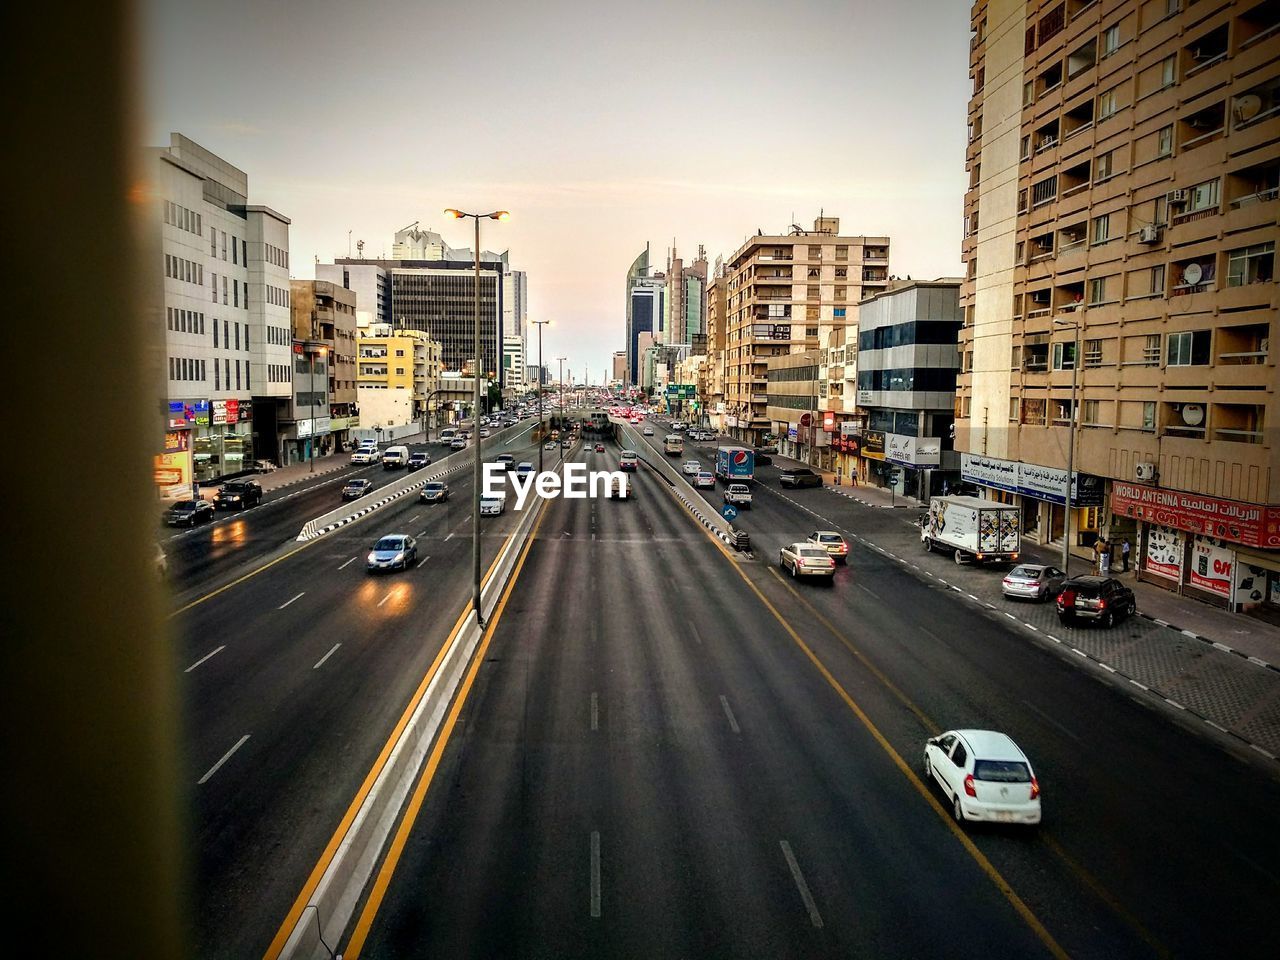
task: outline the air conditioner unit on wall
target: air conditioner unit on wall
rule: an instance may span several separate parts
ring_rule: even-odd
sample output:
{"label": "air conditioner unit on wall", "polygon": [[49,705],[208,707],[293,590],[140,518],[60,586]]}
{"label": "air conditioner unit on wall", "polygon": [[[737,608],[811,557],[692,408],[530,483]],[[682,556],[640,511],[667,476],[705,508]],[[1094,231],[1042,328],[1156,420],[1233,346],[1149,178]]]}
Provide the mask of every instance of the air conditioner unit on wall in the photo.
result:
{"label": "air conditioner unit on wall", "polygon": [[1176,189],[1168,192],[1167,197],[1167,202],[1171,204],[1186,204],[1188,197],[1187,198],[1188,191],[1185,189]]}
{"label": "air conditioner unit on wall", "polygon": [[1136,465],[1135,474],[1137,481],[1149,482],[1154,481],[1156,472],[1155,464],[1152,462],[1138,462]]}
{"label": "air conditioner unit on wall", "polygon": [[1143,226],[1139,231],[1139,241],[1143,243],[1155,243],[1160,241],[1160,227],[1156,225]]}

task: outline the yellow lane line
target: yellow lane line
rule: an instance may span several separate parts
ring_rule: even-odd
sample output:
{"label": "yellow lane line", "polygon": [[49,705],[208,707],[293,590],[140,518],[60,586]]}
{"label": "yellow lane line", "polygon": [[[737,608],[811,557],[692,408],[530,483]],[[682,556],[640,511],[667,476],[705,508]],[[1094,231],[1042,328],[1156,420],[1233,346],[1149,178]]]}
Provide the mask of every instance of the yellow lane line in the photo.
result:
{"label": "yellow lane line", "polygon": [[[264,955],[264,960],[277,960],[334,856],[412,715],[436,674],[446,654],[471,610],[471,602],[469,598],[445,641],[402,714],[302,888]],[[502,554],[501,548],[484,577],[483,582],[488,582]],[[503,550],[514,535],[510,533],[503,545]]]}
{"label": "yellow lane line", "polygon": [[729,562],[731,567],[766,608],[875,740],[912,786],[929,805],[1053,957],[1059,960],[1069,960],[1069,956],[1034,913],[937,800],[933,793],[897,751],[868,716],[772,603],[733,559],[721,541],[700,525],[698,527]]}
{"label": "yellow lane line", "polygon": [[471,665],[433,748],[426,766],[421,775],[367,900],[343,955],[348,960],[357,960],[388,889],[394,873],[441,761],[458,718],[465,704],[507,603],[519,578],[529,551],[549,510],[544,508],[525,544],[514,571],[490,620],[479,648],[474,655]]}

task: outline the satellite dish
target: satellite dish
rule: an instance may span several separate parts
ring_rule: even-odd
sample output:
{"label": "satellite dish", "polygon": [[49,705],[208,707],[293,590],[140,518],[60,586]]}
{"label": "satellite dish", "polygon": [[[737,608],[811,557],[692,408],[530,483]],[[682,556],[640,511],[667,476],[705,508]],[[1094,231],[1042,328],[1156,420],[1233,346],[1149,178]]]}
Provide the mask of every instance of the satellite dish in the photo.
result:
{"label": "satellite dish", "polygon": [[1202,267],[1197,263],[1191,263],[1184,268],[1183,275],[1184,283],[1191,285],[1198,285],[1202,278],[1203,272]]}
{"label": "satellite dish", "polygon": [[1237,122],[1245,122],[1256,116],[1262,108],[1262,100],[1260,96],[1251,93],[1236,97],[1233,106],[1233,114]]}
{"label": "satellite dish", "polygon": [[1202,405],[1198,404],[1189,403],[1183,405],[1181,412],[1182,419],[1187,426],[1198,426],[1204,421],[1204,409]]}

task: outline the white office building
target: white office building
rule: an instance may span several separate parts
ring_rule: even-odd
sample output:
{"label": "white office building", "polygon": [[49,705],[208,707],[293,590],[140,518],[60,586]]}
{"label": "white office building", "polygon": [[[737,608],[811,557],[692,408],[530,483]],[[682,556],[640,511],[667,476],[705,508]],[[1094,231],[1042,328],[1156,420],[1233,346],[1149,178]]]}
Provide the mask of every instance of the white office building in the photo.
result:
{"label": "white office building", "polygon": [[522,393],[526,390],[525,369],[525,344],[522,336],[505,336],[503,340],[503,368],[504,372],[503,381],[505,387],[516,393]]}

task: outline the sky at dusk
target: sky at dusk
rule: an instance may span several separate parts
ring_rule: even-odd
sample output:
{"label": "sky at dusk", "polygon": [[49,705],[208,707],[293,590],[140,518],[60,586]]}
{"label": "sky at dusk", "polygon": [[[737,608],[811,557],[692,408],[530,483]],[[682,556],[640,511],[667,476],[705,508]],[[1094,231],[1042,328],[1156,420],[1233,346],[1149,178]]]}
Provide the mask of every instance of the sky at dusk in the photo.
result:
{"label": "sky at dusk", "polygon": [[169,131],[180,131],[249,173],[251,199],[290,217],[293,275],[311,279],[315,261],[330,262],[364,239],[366,256],[390,255],[393,232],[417,220],[459,248],[471,246],[470,227],[443,218],[443,208],[511,210],[510,223],[485,222],[482,247],[510,251],[512,265],[529,273],[529,318],[551,318],[544,337],[544,359],[563,355],[597,382],[624,341],[625,271],[648,240],[660,266],[673,240],[687,259],[703,244],[710,259],[729,255],[758,229],[783,233],[792,222],[809,227],[821,210],[841,218],[841,233],[891,236],[890,272],[920,278],[959,274],[970,7],[959,0],[802,0],[724,3],[496,2],[484,4],[370,0],[350,2],[144,0],[141,10],[145,145],[167,145]]}

